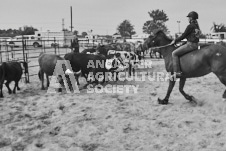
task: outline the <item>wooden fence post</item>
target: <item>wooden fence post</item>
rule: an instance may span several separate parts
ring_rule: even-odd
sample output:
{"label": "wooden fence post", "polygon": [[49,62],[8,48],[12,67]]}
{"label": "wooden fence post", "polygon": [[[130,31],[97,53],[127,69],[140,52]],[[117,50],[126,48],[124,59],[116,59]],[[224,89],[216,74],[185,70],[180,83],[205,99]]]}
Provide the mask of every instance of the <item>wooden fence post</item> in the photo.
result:
{"label": "wooden fence post", "polygon": [[[22,39],[22,43],[23,57],[23,61],[26,62],[27,62],[25,54],[25,45],[23,37]],[[25,83],[28,83],[27,75],[28,74],[24,72],[25,79]]]}
{"label": "wooden fence post", "polygon": [[[29,68],[28,69],[26,74],[25,72],[25,77],[27,74],[27,79],[26,83],[29,83],[30,82],[29,75]],[[26,58],[25,59],[27,63],[27,67],[29,67],[28,65],[28,54],[26,52],[25,56]]]}
{"label": "wooden fence post", "polygon": [[57,54],[56,51],[56,38],[54,36],[54,48],[55,54]]}
{"label": "wooden fence post", "polygon": [[2,63],[2,51],[0,49],[0,63]]}

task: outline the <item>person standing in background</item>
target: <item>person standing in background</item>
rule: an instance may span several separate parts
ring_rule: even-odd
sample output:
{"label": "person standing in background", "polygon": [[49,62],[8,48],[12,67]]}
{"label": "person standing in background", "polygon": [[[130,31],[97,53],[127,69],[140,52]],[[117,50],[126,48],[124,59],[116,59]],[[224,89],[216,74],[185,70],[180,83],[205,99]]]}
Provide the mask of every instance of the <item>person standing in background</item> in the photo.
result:
{"label": "person standing in background", "polygon": [[71,43],[71,48],[72,52],[77,53],[79,53],[79,42],[77,36],[75,36]]}

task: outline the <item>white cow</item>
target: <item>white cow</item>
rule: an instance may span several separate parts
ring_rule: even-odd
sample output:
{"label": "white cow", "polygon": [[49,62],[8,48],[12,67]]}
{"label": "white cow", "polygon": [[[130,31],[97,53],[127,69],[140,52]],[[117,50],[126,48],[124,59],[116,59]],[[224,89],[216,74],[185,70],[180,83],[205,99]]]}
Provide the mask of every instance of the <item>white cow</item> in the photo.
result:
{"label": "white cow", "polygon": [[135,54],[135,52],[119,51],[113,50],[109,50],[108,53],[109,56],[110,54],[113,55],[119,56],[119,54],[122,59],[123,63],[124,64],[126,69],[128,69],[129,74],[131,75],[133,69],[133,74],[135,71],[135,69],[140,61],[139,62],[138,55]]}

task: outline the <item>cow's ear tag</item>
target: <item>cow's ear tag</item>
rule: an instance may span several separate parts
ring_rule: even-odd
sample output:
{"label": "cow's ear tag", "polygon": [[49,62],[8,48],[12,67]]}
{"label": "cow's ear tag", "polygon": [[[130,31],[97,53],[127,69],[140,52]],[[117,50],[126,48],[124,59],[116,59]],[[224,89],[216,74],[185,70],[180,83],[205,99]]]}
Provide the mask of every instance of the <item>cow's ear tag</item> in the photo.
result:
{"label": "cow's ear tag", "polygon": [[114,59],[106,59],[105,66],[107,70],[111,69],[112,68],[112,64]]}

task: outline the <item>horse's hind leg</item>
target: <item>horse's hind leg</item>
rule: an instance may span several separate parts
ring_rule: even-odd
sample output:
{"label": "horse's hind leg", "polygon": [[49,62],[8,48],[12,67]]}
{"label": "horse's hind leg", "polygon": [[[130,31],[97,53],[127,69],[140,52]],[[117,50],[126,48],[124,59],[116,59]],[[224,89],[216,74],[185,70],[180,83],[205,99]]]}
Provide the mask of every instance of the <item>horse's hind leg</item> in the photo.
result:
{"label": "horse's hind leg", "polygon": [[47,84],[47,88],[48,88],[50,84],[49,79],[49,77],[46,73]]}
{"label": "horse's hind leg", "polygon": [[[226,86],[226,74],[224,75],[217,75],[217,76],[222,83]],[[223,100],[226,101],[226,90],[225,90],[222,97],[223,97]]]}
{"label": "horse's hind leg", "polygon": [[179,90],[184,97],[192,103],[196,105],[197,103],[194,97],[189,95],[185,93],[183,89],[186,81],[186,78],[180,78],[179,86]]}
{"label": "horse's hind leg", "polygon": [[40,70],[38,74],[41,81],[41,90],[45,90],[44,85],[44,71]]}

